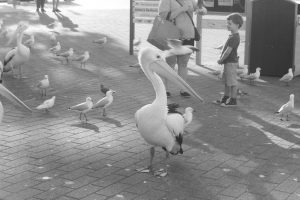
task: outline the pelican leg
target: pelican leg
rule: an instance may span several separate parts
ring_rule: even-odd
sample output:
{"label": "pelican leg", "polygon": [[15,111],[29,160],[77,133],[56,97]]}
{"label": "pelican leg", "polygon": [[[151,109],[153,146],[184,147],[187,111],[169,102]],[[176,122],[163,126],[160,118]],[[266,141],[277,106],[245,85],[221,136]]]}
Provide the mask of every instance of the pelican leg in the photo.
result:
{"label": "pelican leg", "polygon": [[153,173],[153,169],[152,164],[155,153],[155,149],[156,148],[152,147],[150,149],[150,162],[148,167],[151,173],[152,171]]}

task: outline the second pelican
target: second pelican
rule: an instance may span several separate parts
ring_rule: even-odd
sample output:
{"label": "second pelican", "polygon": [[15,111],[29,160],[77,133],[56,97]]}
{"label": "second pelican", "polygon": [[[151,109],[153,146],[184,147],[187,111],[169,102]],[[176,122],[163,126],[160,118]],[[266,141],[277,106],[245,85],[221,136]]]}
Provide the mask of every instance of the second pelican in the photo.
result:
{"label": "second pelican", "polygon": [[182,140],[182,135],[176,135],[173,130],[176,126],[177,122],[171,119],[170,115],[168,115],[167,102],[166,90],[164,85],[160,76],[162,76],[168,79],[173,82],[182,89],[188,92],[201,101],[204,100],[166,63],[162,57],[159,52],[158,52],[153,49],[147,48],[143,49],[139,52],[139,62],[143,71],[152,84],[156,94],[155,100],[150,104],[148,104],[139,109],[135,114],[135,119],[138,130],[146,142],[152,146],[150,149],[150,162],[149,169],[152,170],[152,163],[155,152],[155,147],[157,146],[161,147],[166,151],[167,155],[170,153],[175,155],[182,152],[181,146]]}

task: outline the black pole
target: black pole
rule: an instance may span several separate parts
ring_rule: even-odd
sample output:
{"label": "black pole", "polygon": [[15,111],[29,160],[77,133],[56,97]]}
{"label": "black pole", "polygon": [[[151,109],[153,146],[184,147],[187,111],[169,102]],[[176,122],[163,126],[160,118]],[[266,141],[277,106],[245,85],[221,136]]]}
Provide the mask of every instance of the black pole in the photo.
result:
{"label": "black pole", "polygon": [[130,0],[130,28],[129,43],[129,51],[130,55],[133,55],[133,43],[135,32],[135,25],[133,21],[134,17],[134,13],[133,8],[134,10],[133,3],[134,0]]}

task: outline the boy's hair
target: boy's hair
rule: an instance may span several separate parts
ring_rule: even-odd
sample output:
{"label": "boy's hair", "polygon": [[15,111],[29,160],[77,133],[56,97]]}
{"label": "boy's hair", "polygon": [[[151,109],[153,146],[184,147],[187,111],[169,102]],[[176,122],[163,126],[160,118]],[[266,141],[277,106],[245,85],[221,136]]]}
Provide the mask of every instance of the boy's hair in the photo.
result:
{"label": "boy's hair", "polygon": [[231,20],[233,23],[238,25],[238,29],[239,28],[243,25],[243,20],[242,16],[238,13],[233,13],[227,16],[227,20]]}

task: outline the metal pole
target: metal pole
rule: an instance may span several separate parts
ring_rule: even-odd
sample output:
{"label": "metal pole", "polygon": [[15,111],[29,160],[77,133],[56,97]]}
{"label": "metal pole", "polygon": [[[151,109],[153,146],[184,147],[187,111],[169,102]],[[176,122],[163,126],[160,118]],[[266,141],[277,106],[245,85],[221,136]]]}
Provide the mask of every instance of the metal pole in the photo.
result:
{"label": "metal pole", "polygon": [[134,17],[133,9],[135,8],[133,6],[134,0],[130,0],[130,28],[129,43],[129,51],[130,55],[133,55],[134,52],[133,47],[133,42],[135,35],[135,25],[133,21]]}
{"label": "metal pole", "polygon": [[[202,41],[202,15],[199,15],[198,13],[197,18],[197,28],[200,35],[200,40],[196,42],[196,46],[199,50],[199,52],[196,52],[196,65],[202,66],[201,61],[201,55],[202,49],[201,51]],[[198,0],[198,7],[201,8],[203,4],[203,0]]]}

